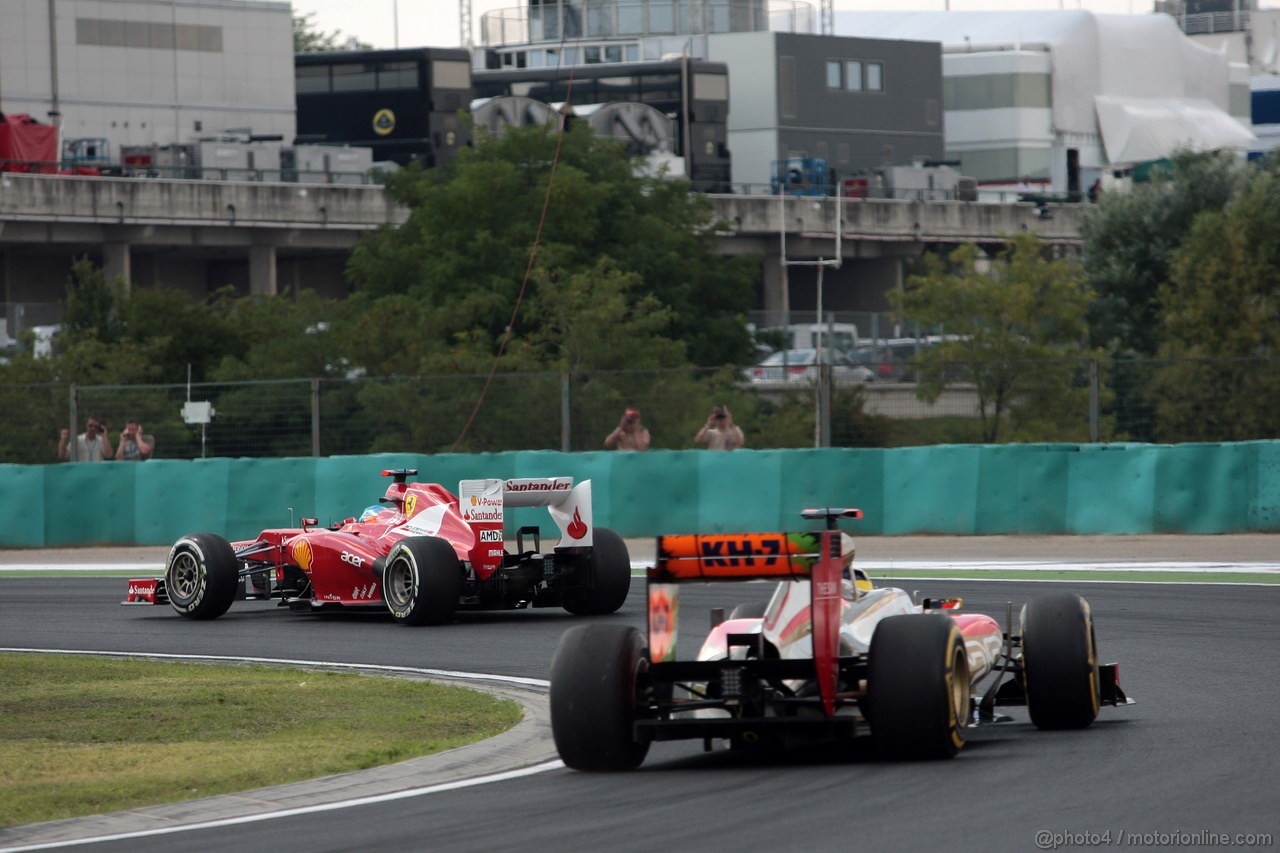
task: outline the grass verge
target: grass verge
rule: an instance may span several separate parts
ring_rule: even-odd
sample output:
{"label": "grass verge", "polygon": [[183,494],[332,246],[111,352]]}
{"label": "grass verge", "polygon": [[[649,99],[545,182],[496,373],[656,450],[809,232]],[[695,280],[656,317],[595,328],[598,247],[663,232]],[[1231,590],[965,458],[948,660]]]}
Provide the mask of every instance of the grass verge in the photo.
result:
{"label": "grass verge", "polygon": [[0,827],[93,814],[229,793],[386,764],[445,750],[496,735],[520,721],[520,705],[473,690],[423,681],[283,668],[171,663],[55,655],[9,654],[0,656]]}

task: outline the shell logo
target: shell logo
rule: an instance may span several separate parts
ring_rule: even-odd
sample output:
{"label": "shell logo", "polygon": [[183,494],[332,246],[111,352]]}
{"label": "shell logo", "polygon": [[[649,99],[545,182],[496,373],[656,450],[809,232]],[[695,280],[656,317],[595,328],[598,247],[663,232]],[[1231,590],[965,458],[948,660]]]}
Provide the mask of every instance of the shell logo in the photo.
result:
{"label": "shell logo", "polygon": [[412,516],[416,508],[418,497],[416,494],[408,494],[405,499],[404,504],[404,509],[406,517]]}
{"label": "shell logo", "polygon": [[291,545],[291,552],[294,560],[304,572],[310,572],[314,556],[313,550],[310,541],[303,539],[299,539],[294,541]]}

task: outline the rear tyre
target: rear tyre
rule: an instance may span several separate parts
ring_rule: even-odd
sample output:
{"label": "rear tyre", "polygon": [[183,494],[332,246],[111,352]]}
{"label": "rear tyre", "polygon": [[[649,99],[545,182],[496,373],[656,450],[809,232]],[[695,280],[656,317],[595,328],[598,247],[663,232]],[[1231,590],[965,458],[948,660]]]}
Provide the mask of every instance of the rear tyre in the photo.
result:
{"label": "rear tyre", "polygon": [[603,615],[615,612],[622,607],[629,593],[631,578],[630,556],[625,543],[620,536],[608,528],[596,527],[593,536],[593,546],[586,565],[585,583],[564,598],[564,609],[576,615]]}
{"label": "rear tyre", "polygon": [[590,624],[572,627],[562,637],[553,656],[551,667],[550,708],[553,737],[561,759],[572,769],[595,772],[632,770],[642,763],[650,747],[649,739],[636,739],[634,724],[639,715],[638,680],[648,663],[641,632],[631,627],[602,624]]}
{"label": "rear tyre", "polygon": [[463,582],[462,566],[451,544],[440,538],[423,536],[403,539],[392,548],[387,557],[383,574],[383,597],[392,616],[403,624],[414,626],[444,624],[454,620]]}
{"label": "rear tyre", "polygon": [[892,758],[940,759],[953,757],[965,744],[970,698],[970,681],[968,661],[961,633],[950,618],[933,615],[899,615],[885,618],[877,624],[869,649],[867,717],[874,740]]}
{"label": "rear tyre", "polygon": [[165,591],[174,610],[185,617],[201,620],[214,619],[226,613],[239,591],[239,562],[230,543],[224,537],[207,533],[196,533],[180,539],[174,544],[167,558],[165,573]]}
{"label": "rear tyre", "polygon": [[1088,727],[1096,717],[1099,709],[1098,670],[1095,638],[1089,605],[1082,597],[1071,593],[1055,593],[1038,597],[1024,606],[1021,616],[1023,680],[1029,714],[1032,722],[1040,729],[1076,729]]}

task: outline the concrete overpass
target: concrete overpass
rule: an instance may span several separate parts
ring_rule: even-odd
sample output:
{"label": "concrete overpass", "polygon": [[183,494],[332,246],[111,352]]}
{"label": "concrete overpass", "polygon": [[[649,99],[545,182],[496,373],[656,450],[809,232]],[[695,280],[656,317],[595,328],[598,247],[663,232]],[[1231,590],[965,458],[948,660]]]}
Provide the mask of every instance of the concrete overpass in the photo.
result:
{"label": "concrete overpass", "polygon": [[[348,293],[341,270],[358,237],[386,223],[403,223],[408,211],[392,203],[379,186],[165,180],[0,173],[0,294],[7,303],[54,303],[62,298],[70,262],[85,254],[103,266],[109,278],[121,277],[139,287],[162,284],[202,296],[228,284],[245,293],[275,293],[306,287],[332,297]],[[1080,205],[1049,206],[1047,219],[1035,205],[804,197],[708,195],[723,229],[718,232],[725,253],[760,252],[765,258],[760,306],[768,310],[812,310],[815,274],[812,260],[835,257],[838,215],[842,268],[824,271],[824,307],[829,310],[883,310],[883,292],[901,281],[901,260],[931,248],[970,241],[996,245],[1012,234],[1032,230],[1054,245],[1078,245]]]}

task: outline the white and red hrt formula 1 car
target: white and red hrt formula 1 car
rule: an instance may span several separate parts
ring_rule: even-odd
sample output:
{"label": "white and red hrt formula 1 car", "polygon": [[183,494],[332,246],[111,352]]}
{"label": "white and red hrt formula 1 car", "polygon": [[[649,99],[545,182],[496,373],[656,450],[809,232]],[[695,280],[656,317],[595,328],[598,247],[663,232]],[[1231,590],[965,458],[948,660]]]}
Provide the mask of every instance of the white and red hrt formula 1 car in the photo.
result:
{"label": "white and red hrt formula 1 car", "polygon": [[[1024,605],[1016,632],[1009,604],[1005,630],[990,616],[960,612],[960,599],[914,600],[904,589],[875,587],[853,564],[853,539],[836,529],[836,519],[862,517],[859,509],[805,509],[803,518],[827,521],[820,532],[660,536],[656,564],[648,573],[648,631],[606,624],[581,625],[565,632],[553,657],[550,694],[553,736],[561,758],[571,768],[590,771],[629,770],[641,764],[654,740],[702,739],[706,748],[723,739],[733,748],[774,747],[844,740],[867,734],[891,757],[942,758],[954,756],[964,745],[969,726],[1008,720],[996,706],[1025,705],[1035,726],[1051,729],[1088,727],[1103,704],[1130,704],[1119,685],[1118,664],[1099,664],[1089,604],[1074,593],[1051,593]],[[695,660],[677,656],[679,592],[683,584],[778,579],[768,603],[738,609],[726,621],[718,615]]]}

